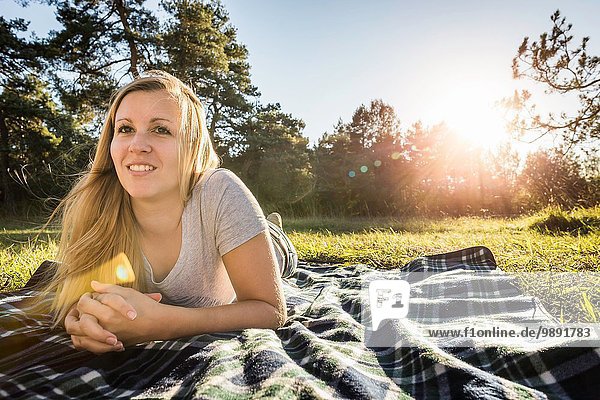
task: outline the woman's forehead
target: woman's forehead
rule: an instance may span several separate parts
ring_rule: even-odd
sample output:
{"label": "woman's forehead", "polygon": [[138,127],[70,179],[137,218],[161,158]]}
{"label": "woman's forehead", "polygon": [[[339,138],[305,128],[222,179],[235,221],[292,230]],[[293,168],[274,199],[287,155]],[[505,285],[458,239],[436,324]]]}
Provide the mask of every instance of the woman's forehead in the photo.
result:
{"label": "woman's forehead", "polygon": [[135,91],[125,95],[116,109],[115,120],[123,119],[144,118],[156,118],[158,114],[164,119],[168,119],[177,120],[181,113],[180,106],[170,93],[164,90],[157,91]]}

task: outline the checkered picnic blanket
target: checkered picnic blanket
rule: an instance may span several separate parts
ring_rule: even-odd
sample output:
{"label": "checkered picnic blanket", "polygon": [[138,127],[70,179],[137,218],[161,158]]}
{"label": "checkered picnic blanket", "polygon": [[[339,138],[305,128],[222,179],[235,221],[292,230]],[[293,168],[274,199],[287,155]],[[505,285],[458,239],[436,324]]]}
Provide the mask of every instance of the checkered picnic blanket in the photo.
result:
{"label": "checkered picnic blanket", "polygon": [[[129,348],[122,352],[98,356],[73,349],[65,332],[49,330],[49,317],[44,315],[25,315],[21,301],[37,294],[28,289],[8,294],[0,294],[0,397],[6,398],[234,398],[315,398],[520,399],[570,398],[577,399],[596,399],[600,394],[600,350],[596,348],[560,347],[533,352],[496,348],[453,347],[443,348],[417,341],[413,347],[382,347],[370,348],[365,345],[365,327],[360,321],[361,308],[365,302],[360,278],[372,273],[395,280],[399,270],[381,271],[362,265],[347,266],[300,263],[298,271],[284,283],[289,318],[284,327],[276,331],[253,329],[227,333],[202,335]],[[496,269],[493,255],[484,246],[445,254],[419,258],[405,266],[404,271],[435,271],[452,276],[447,282],[454,282],[457,270]]]}

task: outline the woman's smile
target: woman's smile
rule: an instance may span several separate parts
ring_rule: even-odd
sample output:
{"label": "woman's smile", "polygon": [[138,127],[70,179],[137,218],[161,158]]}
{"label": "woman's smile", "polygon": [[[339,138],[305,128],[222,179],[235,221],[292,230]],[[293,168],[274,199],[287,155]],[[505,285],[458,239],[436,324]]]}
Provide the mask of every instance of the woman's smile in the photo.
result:
{"label": "woman's smile", "polygon": [[130,175],[138,177],[141,177],[149,175],[157,169],[155,166],[147,163],[135,162],[137,163],[127,164],[127,168],[129,171]]}
{"label": "woman's smile", "polygon": [[131,165],[128,167],[131,171],[140,172],[146,171],[146,172],[155,170],[155,167],[154,167],[150,165],[134,164],[135,165]]}

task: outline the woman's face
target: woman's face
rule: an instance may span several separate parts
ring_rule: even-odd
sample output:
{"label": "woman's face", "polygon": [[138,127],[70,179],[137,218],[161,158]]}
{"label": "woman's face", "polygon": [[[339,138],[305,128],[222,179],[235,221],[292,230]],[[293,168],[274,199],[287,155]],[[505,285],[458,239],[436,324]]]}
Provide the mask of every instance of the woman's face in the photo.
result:
{"label": "woman's face", "polygon": [[180,124],[181,113],[179,107],[165,90],[157,91],[138,91],[127,94],[122,100],[115,115],[115,127],[110,152],[120,182],[124,188],[134,200],[154,201],[169,200],[179,199],[178,169],[178,143],[176,138]]}

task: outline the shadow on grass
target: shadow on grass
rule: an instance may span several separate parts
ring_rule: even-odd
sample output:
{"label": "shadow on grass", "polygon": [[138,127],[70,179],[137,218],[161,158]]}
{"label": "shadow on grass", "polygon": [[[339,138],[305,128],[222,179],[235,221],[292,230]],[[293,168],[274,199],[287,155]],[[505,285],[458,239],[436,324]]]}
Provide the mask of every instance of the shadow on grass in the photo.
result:
{"label": "shadow on grass", "polygon": [[571,211],[566,211],[556,207],[550,207],[542,211],[531,217],[532,221],[529,226],[529,229],[537,231],[541,233],[553,235],[568,234],[573,236],[586,235],[595,232],[600,232],[600,207],[585,209],[578,209]]}
{"label": "shadow on grass", "polygon": [[418,234],[423,233],[446,232],[484,231],[488,232],[506,229],[522,229],[514,222],[518,219],[497,217],[473,217],[468,216],[458,217],[441,216],[437,217],[409,217],[405,218],[385,217],[346,217],[338,218],[332,217],[322,218],[312,217],[283,220],[284,231],[300,233],[322,233],[345,234],[377,232],[400,233],[413,233]]}
{"label": "shadow on grass", "polygon": [[312,217],[310,218],[303,218],[284,220],[284,230],[289,231],[310,233],[310,232],[351,233],[359,233],[371,231],[391,231],[395,233],[400,232],[423,232],[431,229],[431,219],[420,219],[414,218],[402,220],[388,217],[380,217],[370,218],[366,217],[342,218],[332,218],[334,217],[320,218]]}
{"label": "shadow on grass", "polygon": [[45,222],[42,218],[38,218],[27,220],[16,218],[8,218],[0,218],[0,247],[3,247],[25,245],[36,240],[48,241],[49,237],[55,239],[60,231],[55,227],[49,227],[43,230],[42,229]]}

